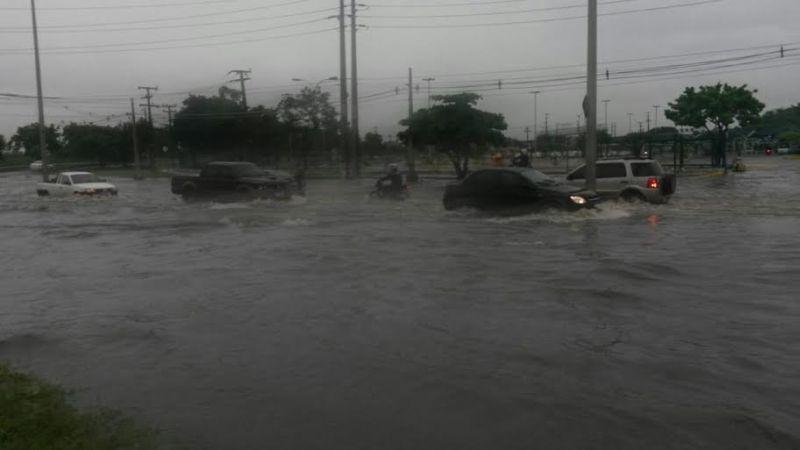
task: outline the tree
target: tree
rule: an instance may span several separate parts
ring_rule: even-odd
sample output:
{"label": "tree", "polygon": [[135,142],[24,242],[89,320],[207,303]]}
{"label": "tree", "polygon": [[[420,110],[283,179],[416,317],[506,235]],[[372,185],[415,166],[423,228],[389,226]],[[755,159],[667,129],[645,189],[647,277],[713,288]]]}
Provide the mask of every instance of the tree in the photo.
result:
{"label": "tree", "polygon": [[6,140],[4,135],[0,134],[0,160],[3,160],[4,156],[4,154],[3,154],[5,150],[7,145]]}
{"label": "tree", "polygon": [[501,145],[505,138],[502,131],[508,129],[503,115],[478,110],[474,107],[481,98],[479,94],[469,93],[462,94],[433,96],[432,99],[436,104],[429,108],[416,111],[411,118],[399,122],[408,129],[398,134],[400,140],[407,143],[411,139],[414,145],[431,145],[449,158],[459,179],[463,179],[469,173],[469,158],[476,156],[489,145]]}
{"label": "tree", "polygon": [[[18,128],[15,134],[11,139],[9,145],[16,152],[25,151],[26,156],[35,159],[41,159],[41,150],[39,144],[39,122],[26,125]],[[45,128],[45,139],[47,147],[51,155],[57,155],[61,149],[60,130],[52,124]]]}
{"label": "tree", "polygon": [[319,142],[317,147],[325,151],[333,147],[336,141],[338,124],[335,109],[330,102],[330,94],[318,87],[306,87],[298,94],[288,94],[283,96],[276,109],[277,115],[286,127],[291,139],[291,150],[298,149],[301,156],[303,170],[308,168],[308,157],[315,142]]}
{"label": "tree", "polygon": [[757,130],[760,135],[777,136],[787,132],[800,132],[800,104],[787,108],[782,108],[766,112],[762,117],[760,121],[757,125]]}
{"label": "tree", "polygon": [[712,156],[712,165],[717,166],[723,165],[727,166],[726,152],[727,140],[727,132],[732,125],[737,124],[741,127],[745,127],[757,121],[765,106],[754,95],[758,90],[749,90],[746,85],[737,87],[719,83],[712,86],[702,86],[697,89],[690,87],[686,88],[682,95],[673,102],[669,103],[669,109],[665,111],[665,115],[677,125],[698,128],[705,128],[708,132],[716,137],[716,148]]}
{"label": "tree", "polygon": [[779,140],[787,144],[800,144],[800,132],[794,131],[786,131],[788,132],[780,133]]}
{"label": "tree", "polygon": [[189,152],[194,163],[198,153],[216,153],[226,150],[238,150],[246,143],[246,139],[241,132],[243,118],[246,117],[246,112],[240,103],[234,100],[223,97],[215,97],[197,96],[193,95],[184,100],[182,109],[176,113],[174,120],[174,134],[179,144]]}
{"label": "tree", "polygon": [[130,129],[126,129],[121,126],[114,127],[89,124],[70,123],[63,128],[63,153],[72,158],[97,161],[101,165],[114,162],[123,164],[129,162],[132,149]]}
{"label": "tree", "polygon": [[369,132],[365,134],[362,146],[364,153],[372,156],[384,154],[386,153],[387,147],[381,135],[377,133],[373,132]]}

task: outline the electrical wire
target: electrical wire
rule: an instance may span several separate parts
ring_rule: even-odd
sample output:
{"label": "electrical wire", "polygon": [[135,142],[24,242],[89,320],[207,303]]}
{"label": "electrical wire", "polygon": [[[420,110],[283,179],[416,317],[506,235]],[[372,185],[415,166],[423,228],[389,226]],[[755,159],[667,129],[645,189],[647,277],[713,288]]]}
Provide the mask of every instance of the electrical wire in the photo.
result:
{"label": "electrical wire", "polygon": [[[105,10],[128,9],[163,8],[193,6],[198,6],[210,4],[231,3],[232,0],[200,0],[198,1],[192,1],[168,3],[148,4],[107,5],[100,6],[66,7],[38,7],[36,11],[64,11],[73,10],[77,11],[88,10]],[[0,10],[11,11],[30,11],[30,7],[0,7]]]}
{"label": "electrical wire", "polygon": [[[209,26],[225,25],[256,22],[262,22],[272,20],[316,14],[338,10],[338,8],[326,8],[311,11],[266,17],[250,17],[242,19],[222,21],[187,24],[163,25],[132,27],[116,28],[108,28],[88,29],[84,26],[78,26],[77,28],[49,30],[40,31],[41,33],[50,34],[79,34],[105,32],[118,32],[139,31],[190,28],[195,28]],[[13,34],[26,34],[31,33],[30,28],[25,28],[11,29],[6,28],[0,29],[0,33]],[[97,24],[97,26],[108,26],[105,24]]]}
{"label": "electrical wire", "polygon": [[[432,29],[455,28],[468,28],[485,27],[522,25],[538,23],[546,23],[585,19],[586,15],[569,16],[553,18],[537,19],[518,21],[483,23],[461,24],[414,25],[369,25],[369,29]],[[630,10],[602,13],[598,13],[598,17],[616,16],[675,9],[692,7],[724,2],[728,0],[703,0],[695,2]],[[404,18],[402,16],[397,16],[392,19]]]}
{"label": "electrical wire", "polygon": [[[377,15],[363,14],[359,16],[362,18],[379,18],[402,19],[446,18],[472,17],[477,16],[485,16],[508,15],[523,14],[537,12],[555,11],[573,9],[586,9],[586,3],[581,4],[576,4],[552,7],[545,7],[507,11],[485,12],[474,13],[452,14],[430,15],[403,15],[399,16],[393,15]],[[599,6],[626,3],[637,2],[642,0],[611,0],[613,1],[599,2]]]}
{"label": "electrical wire", "polygon": [[[286,6],[291,6],[302,3],[306,3],[312,0],[292,0],[284,2],[261,6],[209,13],[162,18],[154,18],[142,20],[115,22],[75,24],[65,25],[39,25],[39,30],[57,29],[87,27],[98,27],[124,25],[130,25],[159,23],[194,19],[201,18],[214,17],[231,14],[246,13],[271,9]],[[30,30],[30,27],[4,27],[7,29]]]}
{"label": "electrical wire", "polygon": [[[130,47],[154,45],[169,43],[186,42],[207,39],[246,35],[259,32],[271,31],[305,25],[322,22],[327,20],[325,17],[311,20],[258,29],[208,35],[183,38],[177,38],[126,43],[101,44],[77,46],[71,46],[49,47],[42,50],[43,53],[53,53],[65,50],[74,50],[79,49],[83,50],[96,49],[105,49],[119,47]],[[5,53],[25,51],[30,52],[34,50],[30,48],[26,49],[15,49],[0,49],[0,53]]]}

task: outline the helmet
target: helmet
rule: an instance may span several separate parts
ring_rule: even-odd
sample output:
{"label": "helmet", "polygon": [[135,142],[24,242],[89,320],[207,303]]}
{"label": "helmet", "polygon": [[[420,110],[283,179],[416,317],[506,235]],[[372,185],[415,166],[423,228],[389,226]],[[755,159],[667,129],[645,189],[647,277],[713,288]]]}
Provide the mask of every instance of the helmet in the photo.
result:
{"label": "helmet", "polygon": [[399,170],[399,168],[397,164],[395,163],[391,163],[393,164],[389,164],[387,167],[389,173],[394,174],[398,172]]}

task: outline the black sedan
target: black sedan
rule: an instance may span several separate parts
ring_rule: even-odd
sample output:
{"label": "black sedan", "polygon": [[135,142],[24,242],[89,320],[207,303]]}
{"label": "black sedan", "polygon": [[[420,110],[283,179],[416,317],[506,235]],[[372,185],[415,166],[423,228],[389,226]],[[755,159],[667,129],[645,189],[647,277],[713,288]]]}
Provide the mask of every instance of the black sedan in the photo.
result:
{"label": "black sedan", "polygon": [[481,170],[472,173],[459,183],[451,184],[446,187],[443,201],[446,209],[450,210],[466,207],[488,210],[517,210],[532,211],[550,209],[561,209],[571,211],[593,207],[600,199],[596,194],[560,182],[538,171],[527,168],[497,168]]}

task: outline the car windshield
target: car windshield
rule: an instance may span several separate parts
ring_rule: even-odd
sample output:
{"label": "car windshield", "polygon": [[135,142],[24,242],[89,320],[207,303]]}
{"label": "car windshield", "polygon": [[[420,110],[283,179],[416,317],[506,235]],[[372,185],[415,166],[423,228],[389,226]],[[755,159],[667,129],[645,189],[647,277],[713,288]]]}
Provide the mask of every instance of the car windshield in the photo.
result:
{"label": "car windshield", "polygon": [[533,169],[527,169],[519,172],[527,178],[537,185],[544,185],[548,186],[560,184],[559,182],[547,175],[543,173]]}
{"label": "car windshield", "polygon": [[95,183],[101,181],[96,175],[88,173],[84,174],[74,174],[70,176],[72,184]]}
{"label": "car windshield", "polygon": [[262,177],[265,175],[264,171],[260,169],[256,166],[252,164],[241,164],[233,167],[233,172],[236,176],[241,177]]}

